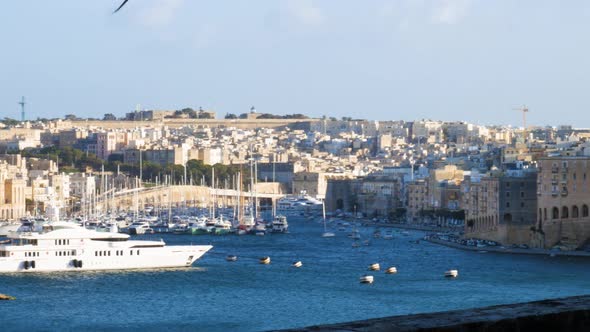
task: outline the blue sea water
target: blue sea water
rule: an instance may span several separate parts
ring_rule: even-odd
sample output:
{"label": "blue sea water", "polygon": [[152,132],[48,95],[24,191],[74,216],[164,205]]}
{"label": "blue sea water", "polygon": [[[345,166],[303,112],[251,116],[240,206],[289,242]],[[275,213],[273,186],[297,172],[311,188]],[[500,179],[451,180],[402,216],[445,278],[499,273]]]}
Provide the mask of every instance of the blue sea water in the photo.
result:
{"label": "blue sea water", "polygon": [[[394,240],[372,239],[373,228],[361,228],[362,238],[371,240],[371,245],[353,249],[346,233],[338,232],[335,238],[320,238],[323,228],[317,222],[290,220],[290,233],[264,236],[231,236],[149,235],[137,237],[147,239],[162,238],[169,244],[213,244],[214,248],[191,268],[166,270],[0,275],[0,292],[16,296],[18,300],[0,302],[0,331],[69,331],[92,330],[105,331],[128,330],[161,331],[256,331],[289,328],[386,316],[450,310],[585,294],[590,293],[590,259],[498,254],[463,251],[423,242],[416,244],[409,241],[422,237],[424,233],[414,232],[407,236],[394,232]],[[371,272],[376,279],[373,285],[360,284],[357,279],[367,272],[368,265],[378,261],[382,267],[397,266],[397,275],[386,275],[383,271]],[[459,269],[458,279],[444,279],[443,272],[451,268]],[[271,265],[259,265],[258,257],[271,256]],[[230,263],[225,260],[227,254],[236,254],[239,261]],[[304,263],[299,270],[290,265],[298,259]]]}

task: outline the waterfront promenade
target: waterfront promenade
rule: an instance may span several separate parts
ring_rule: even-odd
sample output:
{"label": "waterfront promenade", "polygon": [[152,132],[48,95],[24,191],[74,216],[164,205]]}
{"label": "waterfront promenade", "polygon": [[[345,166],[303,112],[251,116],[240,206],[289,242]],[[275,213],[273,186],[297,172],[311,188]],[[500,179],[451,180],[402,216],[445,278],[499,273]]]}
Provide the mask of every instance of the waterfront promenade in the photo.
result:
{"label": "waterfront promenade", "polygon": [[564,251],[544,249],[534,248],[525,249],[517,248],[506,248],[490,246],[482,247],[469,246],[458,243],[425,237],[424,240],[433,243],[445,246],[462,250],[481,252],[489,252],[509,254],[516,254],[539,255],[557,256],[580,257],[590,257],[590,252],[584,251]]}

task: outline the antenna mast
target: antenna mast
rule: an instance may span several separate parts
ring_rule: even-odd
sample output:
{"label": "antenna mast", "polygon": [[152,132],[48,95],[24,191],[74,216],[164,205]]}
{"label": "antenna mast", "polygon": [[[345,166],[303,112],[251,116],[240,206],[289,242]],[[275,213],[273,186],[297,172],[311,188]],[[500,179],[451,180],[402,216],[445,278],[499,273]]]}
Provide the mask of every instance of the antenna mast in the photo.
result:
{"label": "antenna mast", "polygon": [[25,104],[26,106],[25,98],[26,97],[22,96],[21,101],[18,103],[21,107],[21,121],[24,122],[25,120]]}

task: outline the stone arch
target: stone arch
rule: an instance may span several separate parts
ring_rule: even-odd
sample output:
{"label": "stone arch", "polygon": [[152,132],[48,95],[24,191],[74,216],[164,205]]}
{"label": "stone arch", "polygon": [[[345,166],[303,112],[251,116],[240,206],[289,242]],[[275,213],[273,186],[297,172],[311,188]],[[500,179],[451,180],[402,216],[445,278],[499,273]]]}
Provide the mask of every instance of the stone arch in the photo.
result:
{"label": "stone arch", "polygon": [[572,208],[572,218],[578,218],[579,216],[579,210],[577,205],[573,205]]}
{"label": "stone arch", "polygon": [[561,215],[562,219],[566,219],[569,218],[569,208],[567,206],[563,206],[562,209],[562,213]]}
{"label": "stone arch", "polygon": [[559,219],[559,208],[555,207],[553,207],[552,210],[552,219]]}
{"label": "stone arch", "polygon": [[505,213],[503,218],[504,220],[504,222],[511,222],[512,220],[512,215],[509,213]]}

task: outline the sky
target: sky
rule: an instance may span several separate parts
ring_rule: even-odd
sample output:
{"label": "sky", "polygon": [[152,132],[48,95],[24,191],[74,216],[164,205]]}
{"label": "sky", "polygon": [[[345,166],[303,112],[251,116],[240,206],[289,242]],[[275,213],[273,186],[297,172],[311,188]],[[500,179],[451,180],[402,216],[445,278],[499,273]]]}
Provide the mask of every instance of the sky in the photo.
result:
{"label": "sky", "polygon": [[407,120],[430,119],[522,126],[522,114],[516,109],[525,105],[529,108],[526,125],[550,125],[571,124],[577,127],[590,127],[590,1],[436,0],[130,0],[120,12],[112,14],[120,0],[20,0],[4,2],[0,15],[0,117],[20,118],[19,98],[25,95],[27,119],[62,117],[66,114],[101,118],[106,112],[121,116],[140,105],[140,109],[177,109],[188,107],[214,110],[221,117],[228,113],[246,113],[252,105],[261,113],[286,114],[301,113],[315,117],[327,116],[360,118],[372,120]]}

